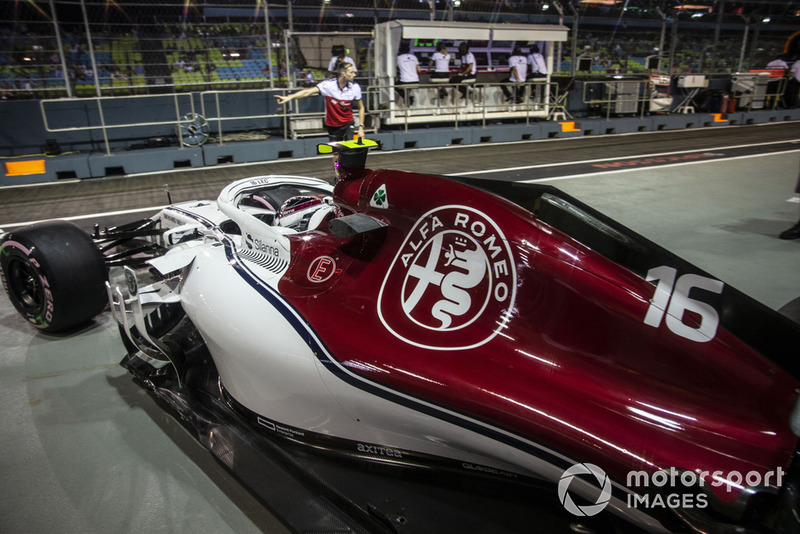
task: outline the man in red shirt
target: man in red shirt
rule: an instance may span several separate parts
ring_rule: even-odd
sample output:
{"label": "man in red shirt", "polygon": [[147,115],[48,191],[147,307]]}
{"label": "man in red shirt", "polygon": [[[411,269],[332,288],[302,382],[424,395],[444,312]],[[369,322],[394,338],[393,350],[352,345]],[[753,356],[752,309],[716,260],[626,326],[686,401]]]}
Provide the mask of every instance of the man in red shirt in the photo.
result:
{"label": "man in red shirt", "polygon": [[319,94],[323,95],[325,99],[325,118],[324,123],[331,141],[348,140],[353,139],[354,129],[353,106],[355,102],[358,107],[359,121],[358,133],[359,137],[364,137],[363,125],[365,120],[365,109],[362,99],[361,88],[354,80],[356,72],[352,64],[342,61],[336,67],[337,77],[324,80],[315,86],[301,90],[289,95],[275,95],[278,104],[283,104],[291,100]]}

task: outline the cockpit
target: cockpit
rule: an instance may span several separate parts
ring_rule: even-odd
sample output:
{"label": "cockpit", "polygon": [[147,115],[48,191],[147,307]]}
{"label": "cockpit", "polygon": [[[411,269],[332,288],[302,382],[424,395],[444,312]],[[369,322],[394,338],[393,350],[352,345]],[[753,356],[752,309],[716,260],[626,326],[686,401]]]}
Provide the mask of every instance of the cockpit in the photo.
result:
{"label": "cockpit", "polygon": [[266,186],[255,191],[250,190],[237,201],[237,208],[255,217],[270,226],[285,228],[298,232],[304,232],[318,228],[325,221],[338,215],[338,208],[334,203],[329,191],[295,184],[284,184]]}

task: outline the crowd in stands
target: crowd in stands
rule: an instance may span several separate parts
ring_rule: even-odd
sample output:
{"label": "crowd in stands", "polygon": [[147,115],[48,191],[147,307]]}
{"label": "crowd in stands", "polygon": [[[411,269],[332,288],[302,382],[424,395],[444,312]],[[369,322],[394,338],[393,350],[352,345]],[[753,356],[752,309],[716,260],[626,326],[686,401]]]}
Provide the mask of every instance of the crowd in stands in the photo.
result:
{"label": "crowd in stands", "polygon": [[[659,42],[660,36],[658,31],[640,32],[622,29],[614,34],[592,31],[582,32],[578,41],[579,55],[590,58],[593,72],[643,73],[648,71],[646,58],[659,55]],[[741,45],[741,37],[723,35],[715,46],[706,34],[686,34],[682,36],[675,50],[671,67],[668,62],[669,49],[665,46],[662,68],[674,74],[689,73],[728,73],[735,72],[739,65]],[[758,45],[743,59],[742,70],[763,68],[768,62],[783,51],[784,38],[776,39],[761,39]]]}
{"label": "crowd in stands", "polygon": [[[288,86],[290,73],[295,84],[312,85],[326,76],[325,66],[306,66],[300,54],[295,54],[294,72],[289,72],[284,61],[281,30],[284,23],[269,26],[275,43],[269,56],[263,24],[226,22],[215,24],[162,24],[149,26],[140,34],[139,27],[127,25],[123,34],[106,29],[91,37],[94,63],[87,37],[78,31],[61,33],[62,55],[50,25],[16,25],[0,29],[0,99],[41,98],[57,98],[67,96],[96,96],[98,86],[102,95],[144,94],[156,87],[177,91],[193,91],[266,87],[270,82],[276,87]],[[578,56],[591,59],[589,71],[578,71],[581,75],[602,73],[643,74],[648,72],[647,57],[659,55],[660,30],[656,27],[628,27],[624,24],[582,26],[578,41]],[[664,49],[661,69],[670,73],[733,73],[740,64],[741,30],[723,32],[715,46],[708,30],[696,32],[682,30],[670,65]],[[781,51],[785,35],[770,36],[763,31],[756,46],[749,46],[742,68],[762,68]],[[563,47],[562,62],[554,66],[554,74],[570,72],[569,41]]]}

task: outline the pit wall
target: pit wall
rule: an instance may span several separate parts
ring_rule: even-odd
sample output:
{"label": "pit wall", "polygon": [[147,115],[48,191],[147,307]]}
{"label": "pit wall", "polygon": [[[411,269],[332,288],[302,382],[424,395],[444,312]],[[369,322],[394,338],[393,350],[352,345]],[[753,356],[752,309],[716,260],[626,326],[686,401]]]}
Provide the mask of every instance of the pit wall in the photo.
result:
{"label": "pit wall", "polygon": [[[113,129],[114,138],[109,140],[111,154],[107,153],[104,140],[98,131],[46,132],[38,101],[0,102],[0,114],[4,119],[0,125],[0,186],[47,182],[68,179],[99,178],[171,170],[315,156],[317,143],[326,141],[326,137],[308,137],[292,140],[277,136],[262,140],[219,143],[208,142],[200,146],[156,146],[162,140],[176,140],[178,135],[173,126],[121,128]],[[393,150],[540,140],[599,135],[610,135],[697,128],[715,128],[800,120],[800,108],[733,112],[728,114],[696,113],[603,118],[582,118],[554,121],[437,127],[382,131],[367,135],[381,142],[383,150]],[[122,116],[156,117],[175,113],[174,109],[126,108],[104,110],[106,123]],[[77,126],[89,122],[87,106],[77,99],[71,114],[57,118],[60,122]],[[271,127],[280,130],[280,124],[265,125],[265,119],[244,119],[224,126],[229,131]],[[48,139],[56,140],[60,154],[48,154]],[[258,109],[245,109],[242,113],[259,113]]]}

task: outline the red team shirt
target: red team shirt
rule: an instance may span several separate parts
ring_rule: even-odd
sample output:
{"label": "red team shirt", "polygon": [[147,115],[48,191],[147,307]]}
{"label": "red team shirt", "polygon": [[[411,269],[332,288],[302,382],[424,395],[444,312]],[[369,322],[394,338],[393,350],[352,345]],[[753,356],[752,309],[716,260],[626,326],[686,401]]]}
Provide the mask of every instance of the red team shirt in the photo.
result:
{"label": "red team shirt", "polygon": [[350,123],[354,120],[353,113],[353,101],[361,100],[362,96],[360,86],[356,83],[350,83],[343,89],[339,89],[338,78],[331,78],[322,81],[316,86],[325,99],[325,125],[333,127],[340,127]]}

